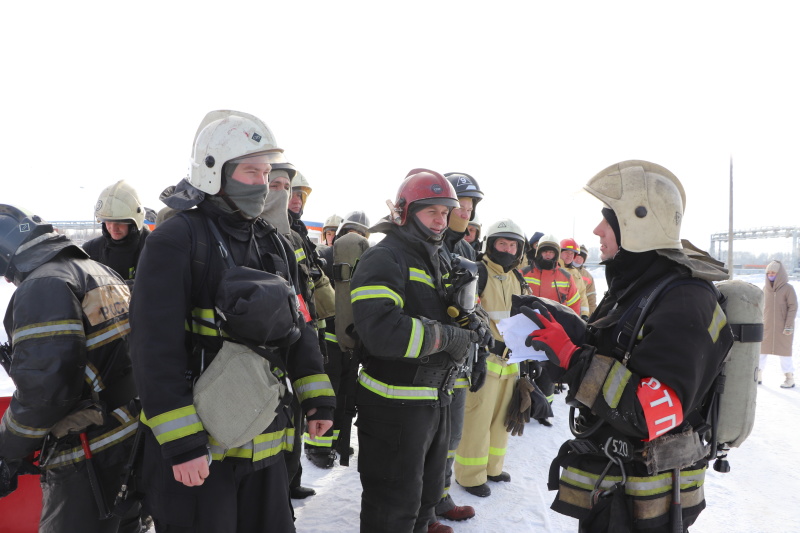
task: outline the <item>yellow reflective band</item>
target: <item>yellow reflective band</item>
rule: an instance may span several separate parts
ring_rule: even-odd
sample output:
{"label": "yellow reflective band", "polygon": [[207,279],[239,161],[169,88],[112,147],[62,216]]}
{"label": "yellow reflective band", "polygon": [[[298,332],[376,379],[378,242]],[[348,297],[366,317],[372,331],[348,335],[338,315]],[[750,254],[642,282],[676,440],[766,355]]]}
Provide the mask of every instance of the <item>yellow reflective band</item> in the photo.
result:
{"label": "yellow reflective band", "polygon": [[612,410],[617,407],[621,398],[623,391],[629,380],[632,374],[628,369],[619,362],[615,361],[603,385],[602,390],[604,399]]}
{"label": "yellow reflective band", "polygon": [[[92,439],[89,442],[90,451],[94,454],[102,451],[132,436],[136,432],[139,422],[137,418],[132,418],[126,423]],[[76,463],[85,459],[85,455],[82,446],[76,446],[76,447],[64,450],[57,453],[54,457],[50,459],[45,467],[46,470],[72,463]]]}
{"label": "yellow reflective band", "polygon": [[362,369],[357,381],[365,388],[378,395],[389,399],[429,401],[438,399],[438,389],[430,387],[398,386],[384,383],[371,377]]}
{"label": "yellow reflective band", "polygon": [[332,343],[336,343],[337,342],[337,338],[335,334],[329,332],[325,332],[325,340]]}
{"label": "yellow reflective band", "polygon": [[307,256],[306,256],[305,252],[302,247],[295,250],[295,256],[298,263],[306,259]]}
{"label": "yellow reflective band", "polygon": [[427,274],[424,270],[409,267],[409,280],[414,281],[421,282],[431,287],[431,288],[435,288],[431,276]]}
{"label": "yellow reflective band", "polygon": [[307,432],[303,434],[303,439],[306,444],[308,444],[320,447],[326,447],[330,448],[335,443],[337,439],[339,434],[339,430],[334,430],[333,435],[327,436],[321,436],[311,437]]}
{"label": "yellow reflective band", "polygon": [[13,417],[10,410],[8,410],[3,421],[12,433],[20,437],[36,439],[41,439],[46,436],[50,429],[51,428],[37,428],[25,425],[20,423],[16,420]]}
{"label": "yellow reflective band", "polygon": [[580,300],[580,293],[576,292],[573,297],[566,302],[565,303],[566,306],[570,306]]}
{"label": "yellow reflective band", "polygon": [[541,285],[541,282],[539,278],[531,277],[524,277],[524,280],[529,284],[539,286]]}
{"label": "yellow reflective band", "polygon": [[261,434],[256,437],[253,442],[254,448],[253,461],[255,462],[272,457],[284,451],[290,452],[293,450],[294,432],[294,428],[285,428],[275,432]]}
{"label": "yellow reflective band", "polygon": [[[630,496],[641,497],[653,496],[670,492],[673,488],[671,471],[651,476],[628,476],[625,487],[625,493]],[[600,475],[571,467],[562,470],[561,481],[566,484],[590,491],[594,490],[595,484],[600,477]],[[705,468],[688,471],[680,471],[680,485],[681,491],[700,487],[704,484]],[[622,476],[607,475],[601,482],[600,488],[604,490],[610,488],[616,483],[622,481]]]}
{"label": "yellow reflective band", "polygon": [[293,389],[297,395],[300,402],[313,398],[326,396],[331,397],[336,397],[328,377],[326,374],[316,374],[301,378],[293,382]]}
{"label": "yellow reflective band", "polygon": [[384,286],[364,286],[351,290],[351,305],[361,300],[380,298],[387,298],[393,301],[398,306],[402,308],[404,305],[402,298],[395,292]]}
{"label": "yellow reflective band", "polygon": [[80,337],[84,337],[83,323],[79,320],[65,320],[61,321],[52,321],[33,324],[16,329],[12,334],[12,344],[17,344],[26,340],[35,338],[50,337],[60,335],[75,335]]}
{"label": "yellow reflective band", "polygon": [[86,341],[86,346],[88,350],[96,349],[125,336],[129,333],[130,329],[129,320],[125,319],[114,323],[100,331],[94,332],[88,335]]}
{"label": "yellow reflective band", "polygon": [[404,357],[409,358],[415,358],[419,357],[421,349],[423,345],[424,335],[424,328],[421,321],[415,318],[412,318],[412,328],[408,345]]}
{"label": "yellow reflective band", "polygon": [[[196,307],[192,309],[192,319],[201,319],[208,323],[215,324],[215,314],[213,309],[205,309]],[[193,320],[191,326],[191,331],[196,334],[207,336],[219,336],[218,330],[214,328],[211,328],[204,324]]]}
{"label": "yellow reflective band", "polygon": [[455,456],[455,462],[465,466],[474,466],[487,465],[489,457],[487,456],[472,458],[465,457],[457,454]]}
{"label": "yellow reflective band", "polygon": [[140,415],[141,421],[151,428],[159,444],[164,444],[199,432],[204,430],[201,420],[197,414],[194,406],[191,405],[160,414],[149,420],[142,411]]}
{"label": "yellow reflective band", "polygon": [[470,386],[470,382],[468,378],[466,377],[458,377],[454,388],[465,388]]}
{"label": "yellow reflective band", "polygon": [[505,456],[507,451],[507,448],[502,448],[490,447],[489,450],[489,455],[498,456]]}
{"label": "yellow reflective band", "polygon": [[722,329],[727,323],[727,318],[725,314],[717,302],[712,318],[711,323],[708,328],[709,335],[711,336],[713,342],[717,342],[720,333]]}
{"label": "yellow reflective band", "polygon": [[558,288],[567,288],[571,285],[569,281],[554,281],[553,283],[553,287]]}

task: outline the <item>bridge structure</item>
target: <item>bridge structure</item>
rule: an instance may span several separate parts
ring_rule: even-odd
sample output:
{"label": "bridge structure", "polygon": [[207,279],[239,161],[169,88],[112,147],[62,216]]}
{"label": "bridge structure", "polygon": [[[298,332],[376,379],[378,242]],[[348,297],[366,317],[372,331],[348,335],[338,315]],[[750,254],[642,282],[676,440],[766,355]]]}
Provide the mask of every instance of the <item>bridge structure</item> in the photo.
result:
{"label": "bridge structure", "polygon": [[[758,240],[774,238],[792,238],[791,266],[787,269],[791,272],[800,270],[800,226],[771,226],[752,229],[742,230],[734,230],[733,235],[733,240]],[[722,251],[722,244],[727,243],[729,237],[728,232],[721,233],[716,233],[711,235],[711,240],[710,251],[717,258],[721,257]]]}

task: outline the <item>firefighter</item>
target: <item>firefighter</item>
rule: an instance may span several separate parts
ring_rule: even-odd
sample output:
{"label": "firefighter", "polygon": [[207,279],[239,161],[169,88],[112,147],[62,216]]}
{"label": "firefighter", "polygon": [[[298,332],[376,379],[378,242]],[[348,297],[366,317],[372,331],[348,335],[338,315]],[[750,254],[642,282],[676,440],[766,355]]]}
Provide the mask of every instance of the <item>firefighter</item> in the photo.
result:
{"label": "firefighter", "polygon": [[[350,425],[353,421],[345,415],[346,402],[345,393],[352,390],[357,374],[358,362],[352,355],[341,350],[336,338],[336,326],[334,314],[325,317],[323,330],[325,341],[327,359],[325,363],[325,370],[331,381],[332,386],[337,398],[337,404],[334,414],[334,425],[327,433],[314,439],[305,437],[305,453],[308,460],[317,467],[325,469],[332,468],[336,460],[337,439],[344,424]],[[366,238],[369,237],[369,219],[363,211],[354,211],[347,214],[344,218],[338,217],[339,221],[334,237],[337,238],[351,232],[355,232]],[[330,279],[333,275],[332,268],[334,261],[334,238],[329,245],[321,250],[323,273]],[[351,456],[354,452],[347,441],[340,452]],[[330,218],[328,222],[333,222]]]}
{"label": "firefighter", "polygon": [[[309,314],[316,328],[317,312],[315,301],[314,283],[310,279],[309,261],[305,254],[305,246],[302,236],[290,227],[290,218],[288,214],[288,206],[291,193],[291,180],[297,173],[292,163],[275,163],[269,174],[268,192],[261,217],[276,229],[279,233],[295,251],[295,256],[298,263],[298,279],[303,298],[309,303]],[[285,455],[290,485],[290,496],[294,499],[304,499],[316,494],[316,490],[301,485],[302,473],[301,457],[303,434],[304,430],[301,406],[297,398],[292,402],[293,416],[296,424],[295,431],[295,440],[292,452]]]}
{"label": "firefighter", "polygon": [[451,533],[453,529],[435,520],[434,508],[441,498],[450,432],[450,405],[458,367],[463,364],[470,344],[488,342],[485,328],[470,329],[458,327],[447,313],[446,289],[443,279],[451,270],[450,257],[440,249],[451,211],[459,205],[453,186],[438,172],[415,168],[401,184],[390,216],[381,220],[371,230],[386,233],[385,238],[364,252],[357,266],[351,282],[351,299],[356,331],[363,345],[364,365],[359,375],[356,402],[358,411],[359,471],[362,485],[361,532]]}
{"label": "firefighter", "polygon": [[102,190],[95,207],[95,217],[101,225],[102,235],[83,244],[83,248],[92,259],[111,267],[117,273],[131,286],[135,277],[137,263],[146,239],[151,231],[144,225],[145,209],[141,204],[135,190],[124,179]]}
{"label": "firefighter", "polygon": [[476,213],[474,218],[469,223],[467,229],[467,233],[464,238],[465,242],[469,243],[475,252],[479,252],[482,246],[481,231],[482,226],[479,218]]}
{"label": "firefighter", "polygon": [[38,216],[13,206],[0,204],[0,274],[17,287],[11,299],[4,323],[11,344],[8,371],[17,389],[0,424],[0,498],[16,489],[16,474],[37,471],[27,460],[38,450],[43,492],[40,531],[140,532],[140,504],[133,504],[122,519],[109,514],[120,486],[121,473],[130,453],[138,424],[135,389],[128,350],[128,314],[129,288],[110,268],[89,259],[84,251]]}
{"label": "firefighter", "polygon": [[339,226],[343,218],[333,213],[325,222],[322,230],[323,246],[332,246],[334,240]]}
{"label": "firefighter", "polygon": [[587,287],[579,271],[573,264],[574,258],[579,254],[579,246],[573,238],[562,239],[561,246],[559,266],[565,269],[572,277],[580,295],[580,316],[587,320],[590,312],[587,295]]}
{"label": "firefighter", "polygon": [[506,413],[516,390],[517,379],[520,373],[518,363],[508,363],[509,352],[497,327],[499,321],[510,316],[512,295],[529,294],[526,284],[516,268],[524,258],[526,238],[520,227],[510,219],[503,219],[491,225],[486,232],[486,251],[481,261],[484,266],[480,271],[479,292],[481,305],[490,318],[491,331],[495,341],[486,363],[486,380],[481,390],[467,392],[462,440],[456,451],[454,472],[457,482],[473,495],[487,498],[492,492],[486,481],[501,482],[510,482],[510,475],[503,470],[506,449],[509,435],[506,428]]}
{"label": "firefighter", "polygon": [[567,270],[559,266],[559,255],[562,247],[553,235],[548,234],[540,237],[537,246],[537,251],[533,258],[533,263],[522,271],[525,279],[530,288],[533,295],[551,299],[569,307],[579,314],[581,310],[580,305],[580,294],[572,276]]}
{"label": "firefighter", "polygon": [[589,308],[589,317],[593,313],[597,306],[596,298],[597,298],[594,280],[592,275],[585,266],[585,263],[588,257],[588,251],[585,245],[580,245],[580,251],[574,258],[572,263],[573,267],[580,273],[586,288],[586,296]]}
{"label": "firefighter", "polygon": [[[705,420],[698,412],[717,377],[733,339],[712,281],[727,279],[727,271],[698,261],[685,253],[679,236],[685,205],[685,193],[679,180],[668,169],[646,161],[624,161],[602,170],[583,188],[603,202],[602,219],[594,231],[600,241],[600,253],[609,288],[587,327],[543,301],[535,303],[542,316],[523,306],[522,311],[541,327],[529,336],[531,346],[545,351],[556,372],[569,384],[568,404],[578,406],[572,429],[579,438],[563,445],[554,463],[548,488],[559,491],[552,507],[555,511],[578,519],[580,531],[626,531],[663,532],[686,531],[705,506],[703,486],[708,452],[698,432],[705,433]],[[645,314],[645,304],[660,285],[660,291]]]}
{"label": "firefighter", "polygon": [[[450,408],[451,430],[448,454],[445,473],[443,497],[436,507],[436,515],[451,520],[460,521],[475,517],[475,509],[471,506],[456,506],[450,493],[450,489],[456,452],[462,437],[464,418],[464,408],[468,389],[478,390],[486,380],[486,359],[489,351],[482,351],[481,358],[468,373],[466,369],[458,376]],[[483,199],[484,195],[475,179],[466,173],[452,172],[444,175],[455,189],[459,205],[451,214],[443,242],[443,248],[449,252],[476,261],[476,250],[465,240],[470,235],[469,224],[476,219],[477,204]]]}
{"label": "firefighter", "polygon": [[[131,308],[133,364],[143,409],[144,434],[143,475],[146,508],[154,518],[157,531],[205,532],[265,530],[294,531],[284,452],[293,450],[294,423],[285,392],[267,427],[255,426],[256,435],[242,444],[226,446],[212,436],[194,405],[193,390],[225,346],[271,346],[260,352],[269,362],[272,375],[282,380],[290,379],[307,419],[310,435],[322,434],[330,427],[334,402],[330,384],[323,371],[316,333],[307,323],[309,317],[299,284],[294,251],[260,215],[264,209],[271,164],[286,162],[270,130],[258,117],[236,111],[211,111],[202,122],[195,139],[189,176],[178,184],[172,194],[161,198],[167,205],[182,212],[167,220],[149,237],[140,261],[136,292]],[[220,312],[220,296],[237,286],[227,273],[252,273],[264,289],[238,299],[245,307],[236,314]],[[222,394],[213,420],[248,421],[251,413],[238,407],[252,395],[230,383],[231,394]],[[256,290],[256,280],[239,284],[244,291]],[[247,321],[253,315],[263,316],[263,320]],[[217,376],[224,382],[227,369]],[[214,432],[223,439],[216,425]]]}

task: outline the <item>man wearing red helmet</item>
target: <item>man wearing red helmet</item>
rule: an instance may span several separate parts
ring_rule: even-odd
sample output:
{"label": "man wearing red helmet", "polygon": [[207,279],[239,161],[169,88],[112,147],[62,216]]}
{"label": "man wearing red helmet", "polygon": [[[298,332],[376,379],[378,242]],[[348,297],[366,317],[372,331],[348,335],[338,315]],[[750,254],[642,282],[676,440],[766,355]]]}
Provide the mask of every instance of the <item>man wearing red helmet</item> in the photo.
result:
{"label": "man wearing red helmet", "polygon": [[451,272],[450,258],[441,248],[450,212],[459,205],[453,186],[440,173],[416,168],[410,172],[400,187],[390,216],[381,220],[372,230],[387,233],[381,242],[365,251],[352,278],[351,295],[355,328],[363,345],[363,368],[359,376],[356,402],[358,409],[359,471],[362,484],[361,531],[389,531],[450,533],[452,529],[435,520],[434,508],[441,498],[450,432],[450,404],[458,370],[464,363],[470,345],[484,341],[488,333],[459,328],[447,313],[448,305],[443,277]]}

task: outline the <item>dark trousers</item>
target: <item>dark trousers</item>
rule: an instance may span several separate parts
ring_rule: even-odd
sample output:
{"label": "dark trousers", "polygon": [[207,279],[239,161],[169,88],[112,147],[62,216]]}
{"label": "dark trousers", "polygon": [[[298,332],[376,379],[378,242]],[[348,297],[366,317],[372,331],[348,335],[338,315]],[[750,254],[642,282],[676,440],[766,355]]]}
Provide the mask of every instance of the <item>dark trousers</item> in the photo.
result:
{"label": "dark trousers", "polygon": [[429,523],[435,521],[434,509],[441,497],[444,484],[444,474],[450,434],[450,408],[433,406],[385,405],[358,405],[359,471],[362,485],[361,532],[425,533]]}
{"label": "dark trousers", "polygon": [[[336,399],[336,406],[334,412],[333,426],[325,433],[323,437],[331,437],[347,425],[352,424],[352,418],[346,416],[346,409],[348,401],[352,404],[352,396],[355,391],[359,365],[357,359],[350,354],[342,351],[337,343],[327,341],[327,361],[324,366],[325,372],[329,377]],[[306,442],[305,447],[309,449],[323,449],[328,450],[336,447],[336,439],[332,439],[330,446],[319,446]],[[329,332],[333,320],[329,319]],[[350,446],[348,441],[345,446]]]}
{"label": "dark trousers", "polygon": [[292,451],[284,453],[284,457],[288,479],[288,487],[293,488],[300,487],[302,478],[302,469],[301,460],[303,435],[305,427],[305,421],[301,406],[296,395],[294,395],[291,404],[291,410],[293,418],[295,431]]}
{"label": "dark trousers", "polygon": [[[90,481],[86,460],[48,471],[42,477],[43,506],[39,529],[40,533],[65,533],[69,532],[94,533],[139,533],[141,505],[136,502],[122,519],[115,517],[100,520],[99,511]],[[94,468],[106,507],[111,510],[120,487],[123,467],[128,458],[133,438],[130,438],[123,442],[96,454],[94,458]]]}
{"label": "dark trousers", "polygon": [[161,457],[159,446],[151,432],[147,430],[143,470],[145,492],[145,509],[153,517],[157,533],[291,533],[295,531],[288,489],[286,467],[282,459],[265,468],[255,471],[249,459],[228,459],[212,462],[209,476],[201,486],[188,487],[174,480],[171,463]]}
{"label": "dark trousers", "polygon": [[452,481],[455,456],[455,451],[458,447],[461,441],[464,423],[465,402],[468,388],[464,387],[454,389],[452,402],[450,406],[450,416],[451,430],[450,434],[448,455],[446,463],[444,482],[444,495],[436,506],[435,511],[438,516],[453,509],[456,505],[449,492]]}

